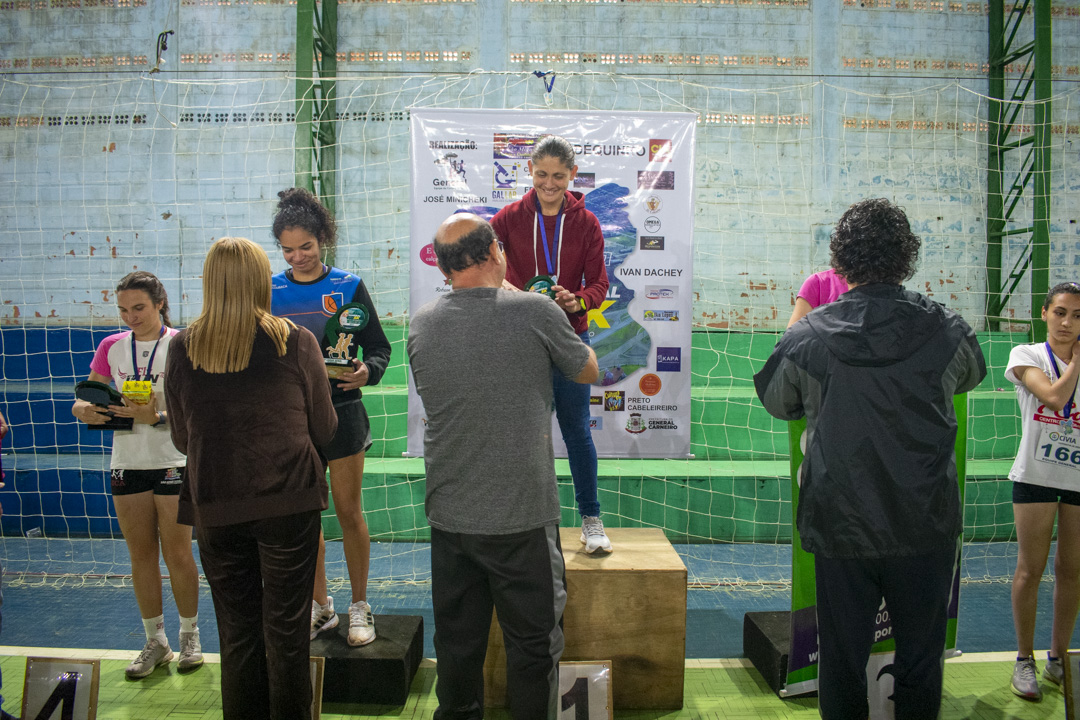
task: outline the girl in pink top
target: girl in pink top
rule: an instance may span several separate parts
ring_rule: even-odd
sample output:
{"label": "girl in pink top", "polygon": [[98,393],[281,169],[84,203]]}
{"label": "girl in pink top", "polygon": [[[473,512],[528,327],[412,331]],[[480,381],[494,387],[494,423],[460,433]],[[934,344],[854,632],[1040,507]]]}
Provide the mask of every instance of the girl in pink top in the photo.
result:
{"label": "girl in pink top", "polygon": [[164,372],[170,341],[177,331],[171,327],[167,295],[161,281],[150,272],[136,271],[122,278],[116,289],[117,306],[127,331],[108,336],[101,342],[90,366],[89,380],[116,386],[117,390],[131,392],[149,383],[151,392],[143,405],[127,399],[107,409],[77,399],[71,413],[87,425],[103,425],[111,415],[133,418],[132,429],[113,432],[110,486],[116,517],[130,553],[133,589],[147,637],[143,650],[125,670],[128,679],[144,678],[175,657],[164,630],[162,583],[159,557],[164,558],[180,620],[178,670],[190,672],[203,664],[198,624],[199,573],[192,554],[192,527],[177,523],[179,494],[184,480],[187,459],[172,444],[164,400]]}
{"label": "girl in pink top", "polygon": [[806,279],[799,291],[796,299],[795,306],[787,327],[792,325],[816,307],[833,302],[842,294],[848,290],[848,285],[845,279],[835,273],[835,269],[830,269],[813,274]]}

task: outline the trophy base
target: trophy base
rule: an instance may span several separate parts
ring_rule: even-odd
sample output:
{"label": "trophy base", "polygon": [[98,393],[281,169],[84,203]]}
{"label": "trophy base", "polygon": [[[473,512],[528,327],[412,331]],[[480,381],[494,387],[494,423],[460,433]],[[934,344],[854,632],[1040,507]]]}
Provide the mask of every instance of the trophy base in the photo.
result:
{"label": "trophy base", "polygon": [[330,379],[338,380],[342,378],[343,375],[354,371],[354,366],[351,362],[345,365],[339,364],[332,364],[328,363],[325,365],[327,374]]}

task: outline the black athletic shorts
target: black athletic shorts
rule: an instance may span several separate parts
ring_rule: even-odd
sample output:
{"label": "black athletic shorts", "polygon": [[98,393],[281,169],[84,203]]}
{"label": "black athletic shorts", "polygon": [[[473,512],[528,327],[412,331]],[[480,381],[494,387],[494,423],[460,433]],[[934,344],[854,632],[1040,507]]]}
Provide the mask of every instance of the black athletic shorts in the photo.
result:
{"label": "black athletic shorts", "polygon": [[156,495],[179,495],[182,485],[185,468],[181,467],[145,470],[115,469],[111,470],[111,491],[113,495],[128,495],[151,491]]}
{"label": "black athletic shorts", "polygon": [[1020,482],[1013,482],[1012,502],[1016,504],[1043,503],[1061,503],[1080,506],[1080,491],[1065,490]]}
{"label": "black athletic shorts", "polygon": [[352,456],[362,452],[366,452],[372,445],[372,439],[369,420],[362,401],[354,401],[334,406],[338,416],[338,427],[335,435],[331,441],[320,449],[325,456],[327,460],[336,460]]}

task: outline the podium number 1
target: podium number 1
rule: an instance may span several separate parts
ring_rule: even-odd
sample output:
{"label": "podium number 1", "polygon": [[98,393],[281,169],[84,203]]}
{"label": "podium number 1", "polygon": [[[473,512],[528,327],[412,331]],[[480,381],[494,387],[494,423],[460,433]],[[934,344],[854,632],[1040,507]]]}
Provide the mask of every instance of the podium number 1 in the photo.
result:
{"label": "podium number 1", "polygon": [[571,708],[575,708],[574,720],[589,720],[588,694],[588,679],[584,677],[578,677],[568,692],[564,693],[561,697],[561,710],[565,711]]}
{"label": "podium number 1", "polygon": [[560,711],[559,716],[560,720],[611,720],[613,714],[611,661],[590,661],[588,662],[561,662],[559,669]]}

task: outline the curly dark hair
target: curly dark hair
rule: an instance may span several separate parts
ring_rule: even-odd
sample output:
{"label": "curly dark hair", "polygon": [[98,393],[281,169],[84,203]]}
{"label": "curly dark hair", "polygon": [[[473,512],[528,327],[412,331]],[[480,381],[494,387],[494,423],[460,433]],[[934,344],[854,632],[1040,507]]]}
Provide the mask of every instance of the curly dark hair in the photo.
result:
{"label": "curly dark hair", "polygon": [[278,193],[279,200],[272,227],[272,234],[280,247],[280,235],[289,228],[299,228],[311,234],[319,243],[321,251],[336,245],[336,222],[330,213],[313,193],[304,188],[291,188]]}
{"label": "curly dark hair", "polygon": [[913,276],[921,243],[920,238],[911,231],[909,222],[903,210],[888,200],[879,198],[860,201],[850,206],[840,219],[830,239],[831,263],[837,274],[852,284],[878,283],[899,284]]}
{"label": "curly dark hair", "polygon": [[1065,294],[1080,295],[1080,284],[1073,282],[1063,282],[1052,287],[1049,291],[1043,303],[1043,310],[1048,310],[1056,297],[1061,294]]}

